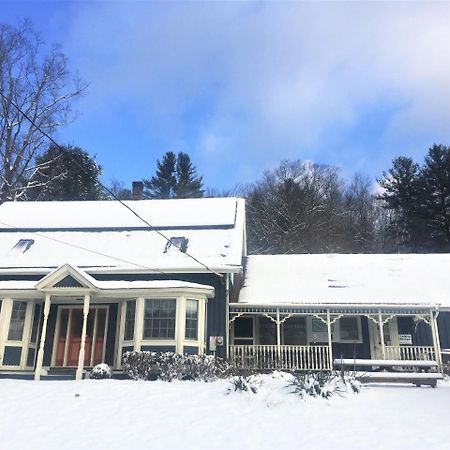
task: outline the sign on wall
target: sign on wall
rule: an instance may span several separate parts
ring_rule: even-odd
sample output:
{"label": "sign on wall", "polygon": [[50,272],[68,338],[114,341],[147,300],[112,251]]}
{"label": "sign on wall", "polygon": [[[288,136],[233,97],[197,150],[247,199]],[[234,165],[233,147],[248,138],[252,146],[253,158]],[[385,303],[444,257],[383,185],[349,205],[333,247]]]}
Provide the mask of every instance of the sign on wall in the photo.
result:
{"label": "sign on wall", "polygon": [[410,334],[399,334],[399,344],[402,345],[412,345],[412,335]]}

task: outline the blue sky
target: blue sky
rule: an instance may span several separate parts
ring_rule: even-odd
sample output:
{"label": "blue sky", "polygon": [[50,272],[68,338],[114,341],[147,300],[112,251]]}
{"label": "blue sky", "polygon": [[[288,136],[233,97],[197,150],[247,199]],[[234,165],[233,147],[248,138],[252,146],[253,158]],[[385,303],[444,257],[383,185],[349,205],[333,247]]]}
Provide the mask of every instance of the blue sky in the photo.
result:
{"label": "blue sky", "polygon": [[77,120],[58,133],[58,141],[80,146],[95,155],[104,168],[104,180],[119,179],[130,185],[131,180],[149,177],[154,173],[156,160],[169,150],[189,152],[208,186],[223,189],[256,180],[264,170],[274,168],[281,159],[306,159],[341,167],[346,177],[358,170],[376,179],[390,164],[391,159],[400,154],[410,155],[420,161],[434,142],[450,145],[450,3],[322,2],[211,2],[75,1],[0,1],[0,21],[14,24],[23,17],[30,17],[47,42],[60,42],[71,63],[90,84],[86,96],[75,105],[80,114]]}

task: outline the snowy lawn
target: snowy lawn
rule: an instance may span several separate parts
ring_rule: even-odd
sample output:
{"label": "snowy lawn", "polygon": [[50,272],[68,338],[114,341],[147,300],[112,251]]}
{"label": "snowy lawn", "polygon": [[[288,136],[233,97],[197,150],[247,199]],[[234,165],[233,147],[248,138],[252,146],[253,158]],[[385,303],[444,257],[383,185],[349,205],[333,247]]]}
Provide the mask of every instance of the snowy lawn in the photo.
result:
{"label": "snowy lawn", "polygon": [[380,386],[368,386],[359,394],[349,394],[344,398],[336,396],[328,400],[311,398],[304,400],[289,392],[285,380],[268,375],[261,377],[263,383],[256,395],[233,392],[226,396],[230,384],[224,380],[211,383],[178,381],[171,383],[104,380],[72,381],[24,381],[0,380],[1,417],[0,424],[0,449],[176,449],[191,450],[212,449],[326,449],[450,449],[449,419],[450,383],[441,382],[436,389],[402,385]]}

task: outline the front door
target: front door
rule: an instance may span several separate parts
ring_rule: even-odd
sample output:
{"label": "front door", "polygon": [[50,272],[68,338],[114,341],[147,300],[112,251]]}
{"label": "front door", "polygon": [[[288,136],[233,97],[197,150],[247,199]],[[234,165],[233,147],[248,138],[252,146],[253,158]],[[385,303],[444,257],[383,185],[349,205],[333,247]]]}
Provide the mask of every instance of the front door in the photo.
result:
{"label": "front door", "polygon": [[[369,322],[369,332],[371,348],[371,355],[372,359],[383,359],[383,354],[382,347],[379,324],[374,322],[371,319]],[[392,317],[388,322],[383,324],[383,334],[385,347],[398,346],[398,334],[397,321],[396,317]],[[389,359],[392,355],[388,354]]]}
{"label": "front door", "polygon": [[[56,346],[56,352],[54,361],[56,367],[76,367],[78,364],[79,353],[81,345],[81,339],[83,323],[83,312],[82,308],[60,308],[58,324],[58,334]],[[106,337],[107,311],[107,307],[96,307],[90,309],[87,319],[84,366],[93,366],[104,361],[104,347]]]}

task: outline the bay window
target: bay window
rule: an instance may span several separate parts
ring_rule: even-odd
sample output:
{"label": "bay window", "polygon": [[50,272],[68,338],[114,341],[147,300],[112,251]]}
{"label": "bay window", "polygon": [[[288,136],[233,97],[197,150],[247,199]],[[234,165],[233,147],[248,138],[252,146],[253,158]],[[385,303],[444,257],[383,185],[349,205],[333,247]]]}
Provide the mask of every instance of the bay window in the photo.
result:
{"label": "bay window", "polygon": [[176,307],[177,299],[145,299],[144,318],[144,326],[143,339],[175,339]]}
{"label": "bay window", "polygon": [[198,301],[189,299],[186,302],[186,316],[185,335],[186,339],[190,339],[197,340],[198,338]]}
{"label": "bay window", "polygon": [[124,326],[124,341],[130,341],[134,339],[135,318],[136,302],[135,300],[130,300],[126,302],[125,328]]}

